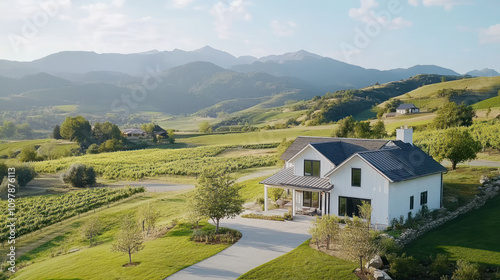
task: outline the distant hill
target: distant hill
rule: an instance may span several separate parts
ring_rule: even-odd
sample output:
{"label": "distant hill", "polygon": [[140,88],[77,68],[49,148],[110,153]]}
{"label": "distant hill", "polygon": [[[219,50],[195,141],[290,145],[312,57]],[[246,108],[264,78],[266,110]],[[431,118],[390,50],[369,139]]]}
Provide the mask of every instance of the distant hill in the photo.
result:
{"label": "distant hill", "polygon": [[397,80],[405,79],[420,74],[460,75],[452,70],[433,65],[420,65],[405,69],[396,69],[383,71],[374,69],[367,69],[329,58],[320,56],[303,51],[299,51],[294,53],[287,53],[283,55],[275,56],[268,56],[260,59],[250,64],[232,66],[231,70],[247,73],[254,72],[264,72],[276,76],[283,76],[296,77],[316,86],[324,91],[333,91],[341,89],[351,89],[369,86],[378,83],[384,83]]}
{"label": "distant hill", "polygon": [[185,51],[176,49],[172,51],[154,51],[143,53],[127,54],[107,53],[99,54],[94,52],[78,51],[66,51],[57,53],[29,62],[20,62],[0,60],[0,75],[4,76],[15,77],[41,72],[45,72],[56,75],[65,75],[65,73],[72,73],[83,74],[88,72],[99,71],[121,72],[129,75],[138,76],[142,76],[148,73],[149,69],[162,71],[191,62],[202,61],[210,62],[222,67],[227,68],[234,65],[254,62],[256,58],[248,56],[237,58],[228,53],[207,46],[193,51]]}
{"label": "distant hill", "polygon": [[413,103],[418,107],[433,110],[441,107],[448,102],[448,100],[461,104],[460,103],[464,102],[469,105],[475,104],[492,97],[497,96],[500,89],[500,76],[494,77],[482,77],[463,79],[432,84],[421,87],[402,95],[395,97],[406,103]]}
{"label": "distant hill", "polygon": [[500,73],[492,69],[486,68],[485,68],[481,70],[473,70],[466,73],[466,75],[474,76],[479,77],[487,77],[500,76]]}
{"label": "distant hill", "polygon": [[[72,82],[43,73],[28,76],[18,79],[0,77],[0,81],[3,85],[0,94],[5,98],[0,105],[0,109],[6,110],[10,109],[25,110],[33,106],[78,105],[80,109],[103,115],[124,104],[122,96],[129,97],[134,105],[127,108],[136,112],[143,111],[153,111],[171,114],[189,114],[225,101],[240,99],[237,107],[233,110],[241,110],[255,105],[257,100],[265,101],[280,93],[294,91],[302,99],[308,99],[316,94],[307,83],[294,79],[282,77],[278,78],[265,73],[240,73],[225,69],[208,62],[193,62],[158,73],[155,79],[148,80],[147,88],[143,84],[143,80],[122,73],[97,71],[80,75],[77,82]],[[143,100],[135,100],[131,99],[133,90],[138,88],[144,90],[145,96]],[[282,100],[281,106],[287,100]],[[122,82],[127,79],[129,83]]]}

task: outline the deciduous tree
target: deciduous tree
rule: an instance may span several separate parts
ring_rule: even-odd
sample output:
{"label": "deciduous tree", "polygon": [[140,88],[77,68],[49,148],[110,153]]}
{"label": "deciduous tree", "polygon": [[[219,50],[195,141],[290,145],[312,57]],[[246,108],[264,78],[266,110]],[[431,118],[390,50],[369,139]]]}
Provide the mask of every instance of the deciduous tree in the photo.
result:
{"label": "deciduous tree", "polygon": [[204,133],[211,133],[213,130],[212,125],[207,121],[203,121],[203,122],[199,124],[199,132]]}
{"label": "deciduous tree", "polygon": [[75,141],[81,144],[84,143],[89,142],[91,137],[91,125],[86,119],[81,116],[75,117],[67,117],[65,121],[61,125],[60,133],[63,138],[68,140]]}
{"label": "deciduous tree", "polygon": [[139,218],[142,224],[142,228],[143,232],[147,227],[147,235],[149,235],[150,231],[150,230],[155,228],[157,222],[161,215],[160,211],[154,207],[151,203],[146,204],[148,205],[142,206],[139,210]]}
{"label": "deciduous tree", "polygon": [[71,184],[74,187],[82,188],[88,186],[96,184],[96,176],[93,167],[84,165],[79,163],[71,165],[67,172],[62,174],[62,178],[63,182]]}
{"label": "deciduous tree", "polygon": [[481,149],[481,143],[472,137],[468,130],[457,128],[452,128],[447,130],[444,136],[444,139],[440,139],[436,144],[430,147],[430,153],[437,161],[441,161],[444,159],[448,159],[452,164],[452,170],[455,170],[458,163],[475,159],[477,154]]}
{"label": "deciduous tree", "polygon": [[194,192],[193,201],[193,206],[197,212],[204,216],[210,217],[216,225],[216,233],[218,233],[220,219],[227,218],[232,218],[241,213],[242,209],[242,205],[244,201],[241,197],[239,191],[241,187],[234,184],[234,179],[224,170],[212,168],[208,168],[202,171]]}
{"label": "deciduous tree", "polygon": [[131,259],[132,254],[138,252],[144,248],[142,234],[140,229],[135,221],[129,216],[124,216],[121,225],[120,229],[112,245],[112,251],[122,252],[128,254],[129,258],[129,264],[133,263]]}
{"label": "deciduous tree", "polygon": [[92,246],[92,242],[94,237],[95,237],[100,233],[102,229],[102,225],[98,217],[97,216],[93,216],[91,217],[85,221],[81,228],[81,236],[84,238],[89,240],[90,244],[90,246]]}

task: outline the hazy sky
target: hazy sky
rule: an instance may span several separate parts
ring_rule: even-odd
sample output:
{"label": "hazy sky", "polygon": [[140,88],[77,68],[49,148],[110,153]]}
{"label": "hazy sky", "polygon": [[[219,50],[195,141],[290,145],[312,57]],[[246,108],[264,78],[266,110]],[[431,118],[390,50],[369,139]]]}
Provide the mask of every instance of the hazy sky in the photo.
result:
{"label": "hazy sky", "polygon": [[412,66],[418,64],[436,64],[463,73],[473,69],[492,68],[500,72],[500,0],[350,0],[346,1],[320,0],[307,1],[289,0],[162,0],[150,0],[134,1],[128,0],[100,1],[66,0],[1,0],[0,5],[0,59],[30,61],[58,51],[71,50],[129,53],[153,50],[193,50],[208,45],[228,52],[236,56],[251,55],[259,57],[271,54],[280,54],[302,49],[325,56],[369,68],[386,69]]}

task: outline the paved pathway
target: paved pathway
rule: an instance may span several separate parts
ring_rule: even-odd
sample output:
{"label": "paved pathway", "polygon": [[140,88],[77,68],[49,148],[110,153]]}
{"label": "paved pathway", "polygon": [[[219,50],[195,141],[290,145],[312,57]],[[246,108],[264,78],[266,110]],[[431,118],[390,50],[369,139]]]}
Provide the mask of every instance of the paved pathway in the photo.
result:
{"label": "paved pathway", "polygon": [[307,232],[311,224],[312,217],[302,216],[298,216],[292,221],[280,222],[282,221],[272,221],[253,219],[238,218],[221,221],[221,226],[239,230],[243,236],[238,242],[221,252],[172,275],[166,279],[172,280],[183,279],[193,280],[200,279],[235,279],[246,272],[256,267],[280,256],[294,249],[310,237]]}
{"label": "paved pathway", "polygon": [[[479,159],[478,160],[474,160],[469,162],[461,163],[458,164],[458,166],[462,165],[471,166],[485,166],[496,167],[500,167],[500,162],[496,161],[491,161]],[[445,160],[441,163],[446,166],[451,166],[451,162],[447,161],[449,160]]]}

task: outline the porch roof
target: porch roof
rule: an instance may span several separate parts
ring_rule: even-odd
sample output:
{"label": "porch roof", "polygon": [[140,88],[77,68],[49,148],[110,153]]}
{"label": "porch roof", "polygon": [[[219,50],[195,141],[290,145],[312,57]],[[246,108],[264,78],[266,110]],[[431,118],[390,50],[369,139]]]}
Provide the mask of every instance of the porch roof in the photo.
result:
{"label": "porch roof", "polygon": [[294,168],[290,167],[279,172],[267,178],[260,182],[262,184],[269,185],[286,187],[295,188],[316,190],[327,191],[333,189],[333,185],[330,184],[329,178],[321,178],[310,176],[297,176],[293,174]]}

